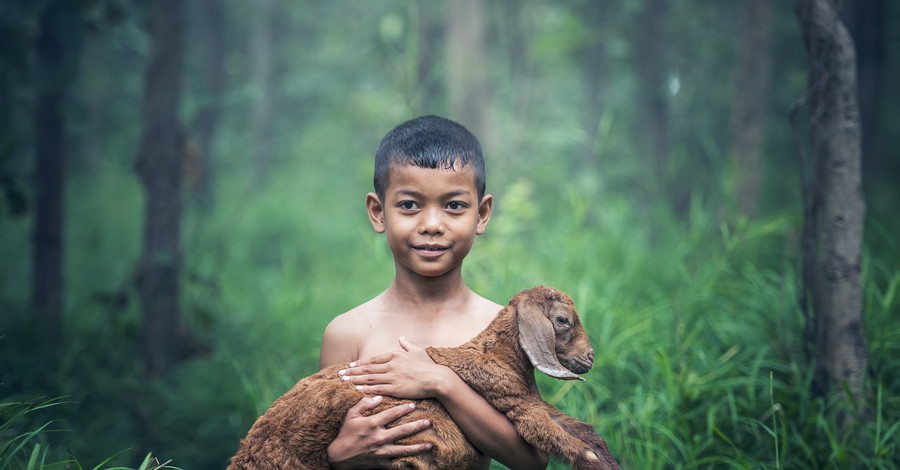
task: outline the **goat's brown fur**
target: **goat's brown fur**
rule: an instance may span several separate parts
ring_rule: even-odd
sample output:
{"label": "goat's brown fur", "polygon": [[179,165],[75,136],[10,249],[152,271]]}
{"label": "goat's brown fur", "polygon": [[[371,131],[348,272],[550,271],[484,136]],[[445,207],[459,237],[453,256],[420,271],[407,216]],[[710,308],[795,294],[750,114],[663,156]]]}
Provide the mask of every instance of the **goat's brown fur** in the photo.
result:
{"label": "goat's brown fur", "polygon": [[[557,290],[545,287],[536,287],[517,294],[484,331],[458,348],[427,348],[428,355],[437,363],[451,368],[474,390],[508,418],[525,441],[550,455],[559,457],[577,469],[611,470],[620,468],[608,452],[606,443],[590,425],[564,414],[530,391],[526,379],[535,367],[552,376],[564,379],[580,378],[577,374],[587,372],[593,364],[593,352],[570,297]],[[228,470],[328,469],[326,449],[337,435],[346,413],[363,395],[352,386],[339,380],[338,371],[349,366],[342,364],[326,368],[302,380],[278,400],[254,424],[231,463]],[[421,469],[453,469],[470,467],[483,457],[471,444],[437,400],[416,400],[416,409],[396,422],[401,424],[424,418],[431,419],[432,427],[399,442],[403,443],[430,442],[434,445],[430,451],[414,456],[394,459],[392,468]],[[383,402],[370,413],[375,413],[408,401],[384,397]]]}

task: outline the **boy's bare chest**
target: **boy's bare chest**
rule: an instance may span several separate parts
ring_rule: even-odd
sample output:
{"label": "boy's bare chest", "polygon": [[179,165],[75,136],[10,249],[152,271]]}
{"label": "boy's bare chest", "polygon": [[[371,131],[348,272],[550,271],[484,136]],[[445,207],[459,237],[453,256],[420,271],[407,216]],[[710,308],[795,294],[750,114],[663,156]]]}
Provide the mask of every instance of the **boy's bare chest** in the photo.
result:
{"label": "boy's bare chest", "polygon": [[365,334],[361,335],[357,347],[358,355],[357,360],[365,359],[388,352],[402,350],[398,339],[402,336],[422,347],[456,347],[466,342],[483,330],[484,326],[480,325],[466,325],[459,322],[445,322],[434,324],[426,323],[404,322],[394,322],[374,323],[369,325]]}

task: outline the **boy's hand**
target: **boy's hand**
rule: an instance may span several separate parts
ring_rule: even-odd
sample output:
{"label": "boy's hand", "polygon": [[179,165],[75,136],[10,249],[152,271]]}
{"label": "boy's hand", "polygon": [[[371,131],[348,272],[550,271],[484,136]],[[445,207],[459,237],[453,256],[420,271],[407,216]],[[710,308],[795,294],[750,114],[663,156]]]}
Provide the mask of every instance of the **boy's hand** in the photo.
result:
{"label": "boy's hand", "polygon": [[412,411],[415,407],[411,404],[398,405],[368,417],[364,414],[381,403],[381,396],[363,398],[348,411],[338,435],[327,448],[328,463],[335,469],[376,468],[389,468],[391,458],[414,455],[431,449],[431,443],[424,443],[409,445],[399,445],[394,442],[416,433],[430,426],[429,420],[420,420],[390,428],[385,427],[390,423]]}
{"label": "boy's hand", "polygon": [[358,391],[369,394],[386,395],[403,399],[438,398],[446,389],[448,382],[454,379],[458,379],[455,373],[447,367],[435,364],[424,349],[401,336],[398,341],[403,350],[379,355],[367,360],[351,363],[351,367],[338,372],[343,381],[355,384]]}

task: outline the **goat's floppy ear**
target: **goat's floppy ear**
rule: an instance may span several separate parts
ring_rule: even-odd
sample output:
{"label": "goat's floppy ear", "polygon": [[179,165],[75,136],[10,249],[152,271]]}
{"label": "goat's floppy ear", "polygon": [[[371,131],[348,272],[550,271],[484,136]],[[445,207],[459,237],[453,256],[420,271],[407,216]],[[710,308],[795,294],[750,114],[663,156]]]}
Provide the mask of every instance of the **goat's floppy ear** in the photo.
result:
{"label": "goat's floppy ear", "polygon": [[540,306],[529,299],[519,303],[517,307],[517,317],[520,345],[536,368],[553,378],[569,380],[573,379],[584,380],[583,378],[564,367],[558,360],[555,350],[555,331],[550,321],[544,314]]}

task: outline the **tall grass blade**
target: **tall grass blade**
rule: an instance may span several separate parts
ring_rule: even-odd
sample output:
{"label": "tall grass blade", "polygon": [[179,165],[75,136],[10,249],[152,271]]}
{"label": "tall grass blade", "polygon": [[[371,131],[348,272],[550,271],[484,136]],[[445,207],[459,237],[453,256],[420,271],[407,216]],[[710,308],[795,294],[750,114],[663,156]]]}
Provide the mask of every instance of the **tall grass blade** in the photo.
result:
{"label": "tall grass blade", "polygon": [[775,412],[774,391],[774,376],[772,371],[770,371],[769,384],[770,400],[770,404],[772,408],[773,431],[775,455],[776,463],[776,469],[781,469],[780,464],[778,440],[777,423],[777,412]]}

